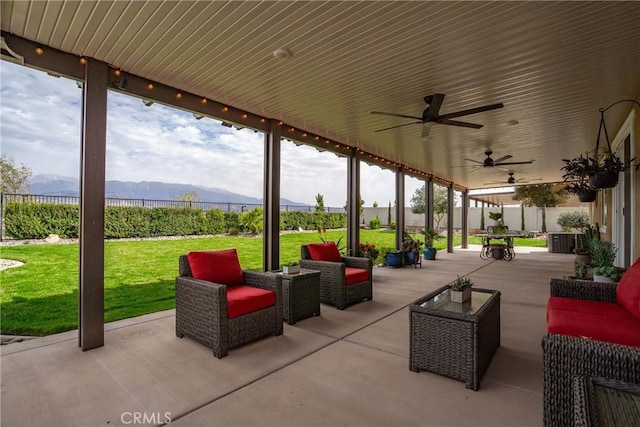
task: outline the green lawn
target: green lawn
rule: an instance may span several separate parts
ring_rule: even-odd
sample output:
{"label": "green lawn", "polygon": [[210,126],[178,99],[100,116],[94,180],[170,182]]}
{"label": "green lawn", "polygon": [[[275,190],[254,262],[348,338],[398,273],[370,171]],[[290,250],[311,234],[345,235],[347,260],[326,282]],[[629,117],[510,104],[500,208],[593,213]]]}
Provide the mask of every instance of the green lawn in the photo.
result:
{"label": "green lawn", "polygon": [[[190,251],[237,248],[242,268],[257,270],[262,269],[262,237],[223,237],[191,238],[176,240],[110,241],[105,242],[105,323],[121,319],[173,308],[174,304],[174,280],[177,273],[177,257]],[[46,335],[77,328],[78,266],[78,244],[61,245],[52,244],[48,245],[28,245],[0,247],[0,258],[22,261],[24,266],[7,269],[0,272],[0,309],[1,333],[13,335]],[[287,233],[281,236],[281,261],[285,263],[299,260],[301,244],[320,241],[318,233]],[[395,232],[386,230],[361,230],[360,241],[373,243],[379,248],[394,247]],[[514,245],[527,246],[545,246],[547,241],[530,239],[515,239]],[[345,235],[345,231],[330,231],[325,234],[327,239],[336,240]],[[442,249],[446,247],[446,239],[436,241],[436,247]],[[480,238],[469,237],[469,244],[480,244]],[[460,236],[454,236],[454,246],[460,245]]]}

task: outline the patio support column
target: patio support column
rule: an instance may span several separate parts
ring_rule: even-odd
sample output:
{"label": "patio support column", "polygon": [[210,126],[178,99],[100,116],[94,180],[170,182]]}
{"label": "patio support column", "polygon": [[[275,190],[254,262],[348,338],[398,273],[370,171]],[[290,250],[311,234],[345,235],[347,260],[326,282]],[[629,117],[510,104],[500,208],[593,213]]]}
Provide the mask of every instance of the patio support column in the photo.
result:
{"label": "patio support column", "polygon": [[79,264],[79,318],[78,322],[79,334],[79,347],[84,351],[104,346],[104,216],[106,141],[108,70],[107,64],[89,58],[85,68],[85,74],[83,90],[82,132],[80,175],[80,197]]}
{"label": "patio support column", "polygon": [[279,269],[280,260],[279,247],[280,203],[281,133],[281,128],[275,121],[271,120],[270,132],[265,133],[264,171],[263,234],[263,267],[264,271],[275,270]]}
{"label": "patio support column", "polygon": [[396,185],[395,189],[396,203],[396,207],[395,211],[396,217],[396,249],[402,248],[403,234],[405,227],[405,205],[404,201],[405,197],[404,195],[405,191],[405,177],[404,170],[401,168],[396,171]]}
{"label": "patio support column", "polygon": [[434,204],[433,205],[434,195],[434,185],[433,181],[430,177],[429,179],[425,181],[425,229],[433,228]]}
{"label": "patio support column", "polygon": [[448,189],[447,206],[447,253],[453,253],[453,233],[454,211],[453,213],[454,205],[454,192],[453,185],[449,185]]}
{"label": "patio support column", "polygon": [[349,255],[353,256],[357,256],[358,251],[359,239],[360,201],[360,160],[357,153],[354,153],[348,157],[347,186],[347,250]]}
{"label": "patio support column", "polygon": [[467,249],[468,247],[468,225],[469,203],[469,190],[462,191],[461,225],[462,243],[462,248]]}

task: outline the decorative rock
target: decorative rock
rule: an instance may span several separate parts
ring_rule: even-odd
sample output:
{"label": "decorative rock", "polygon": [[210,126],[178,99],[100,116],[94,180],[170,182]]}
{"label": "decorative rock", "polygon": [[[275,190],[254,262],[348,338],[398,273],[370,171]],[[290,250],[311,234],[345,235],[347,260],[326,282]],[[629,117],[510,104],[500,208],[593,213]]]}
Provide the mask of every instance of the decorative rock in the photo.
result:
{"label": "decorative rock", "polygon": [[43,239],[48,243],[56,243],[60,241],[61,240],[58,234],[50,234],[47,238]]}

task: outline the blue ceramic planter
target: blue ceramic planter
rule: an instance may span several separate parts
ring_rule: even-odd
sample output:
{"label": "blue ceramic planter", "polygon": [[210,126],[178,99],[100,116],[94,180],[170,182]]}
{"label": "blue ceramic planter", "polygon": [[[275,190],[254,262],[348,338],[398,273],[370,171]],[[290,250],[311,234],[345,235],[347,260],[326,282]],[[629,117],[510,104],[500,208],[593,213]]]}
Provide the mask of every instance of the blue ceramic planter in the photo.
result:
{"label": "blue ceramic planter", "polygon": [[423,252],[423,256],[425,260],[435,260],[436,258],[436,254],[437,250],[435,248],[431,247],[426,247],[428,248],[424,248]]}
{"label": "blue ceramic planter", "polygon": [[389,267],[397,268],[398,267],[402,267],[402,258],[403,254],[401,253],[395,253],[391,252],[386,255],[386,265]]}

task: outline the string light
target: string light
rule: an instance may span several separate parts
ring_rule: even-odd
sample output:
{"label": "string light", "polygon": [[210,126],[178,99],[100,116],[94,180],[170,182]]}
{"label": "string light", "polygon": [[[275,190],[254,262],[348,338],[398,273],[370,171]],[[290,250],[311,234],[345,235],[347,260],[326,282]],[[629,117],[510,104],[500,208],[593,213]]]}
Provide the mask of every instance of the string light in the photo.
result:
{"label": "string light", "polygon": [[148,83],[146,86],[146,87],[148,90],[152,90],[154,87],[155,86],[151,83]]}
{"label": "string light", "polygon": [[221,109],[222,111],[223,112],[227,112],[229,110],[227,106],[225,106]]}
{"label": "string light", "polygon": [[283,122],[282,121],[278,121],[277,124],[278,126],[282,126],[283,124]]}
{"label": "string light", "polygon": [[266,121],[266,119],[264,118],[260,118],[260,123],[265,123]]}
{"label": "string light", "polygon": [[44,50],[41,48],[39,47],[35,49],[36,54],[38,55],[42,55],[44,54]]}
{"label": "string light", "polygon": [[82,65],[86,65],[87,63],[87,59],[83,57],[82,56],[79,60],[79,61]]}
{"label": "string light", "polygon": [[306,138],[307,137],[307,133],[303,133],[302,136]]}
{"label": "string light", "polygon": [[200,104],[204,104],[203,105],[207,103],[207,99],[206,98],[202,98],[200,102],[202,103]]}
{"label": "string light", "polygon": [[113,73],[115,76],[119,76],[121,75],[121,71],[118,69],[114,69]]}
{"label": "string light", "polygon": [[248,117],[249,116],[245,113],[243,113],[241,117],[243,118],[241,119],[247,119]]}
{"label": "string light", "polygon": [[179,92],[177,92],[175,96],[176,96],[177,99],[181,99],[182,98],[182,94]]}

